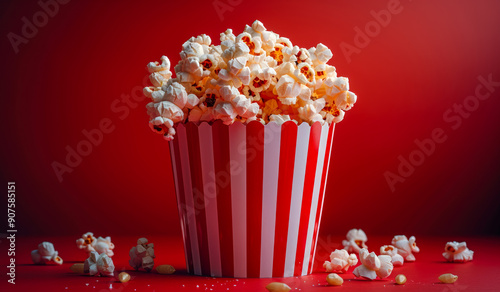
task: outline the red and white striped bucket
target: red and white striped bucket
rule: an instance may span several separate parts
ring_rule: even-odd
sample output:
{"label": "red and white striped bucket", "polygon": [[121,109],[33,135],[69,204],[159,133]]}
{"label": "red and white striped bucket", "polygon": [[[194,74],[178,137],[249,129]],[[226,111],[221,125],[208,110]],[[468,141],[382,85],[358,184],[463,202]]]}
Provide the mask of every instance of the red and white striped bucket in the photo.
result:
{"label": "red and white striped bucket", "polygon": [[273,123],[263,125],[258,122],[252,122],[247,125],[237,123],[227,126],[218,121],[213,124],[203,123],[199,125],[191,123],[176,125],[176,138],[169,143],[188,272],[198,275],[221,277],[288,277],[310,274],[312,270],[327,177],[334,129],[334,125],[321,125],[318,121],[312,125],[305,123],[298,125],[290,121],[280,125]]}

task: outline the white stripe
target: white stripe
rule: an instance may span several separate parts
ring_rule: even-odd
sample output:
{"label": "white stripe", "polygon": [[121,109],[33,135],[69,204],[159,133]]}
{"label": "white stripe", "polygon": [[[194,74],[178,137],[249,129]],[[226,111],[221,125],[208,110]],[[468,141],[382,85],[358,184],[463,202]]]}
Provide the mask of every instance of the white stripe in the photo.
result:
{"label": "white stripe", "polygon": [[295,158],[293,178],[292,193],[290,210],[288,231],[285,264],[284,277],[292,277],[294,273],[298,237],[300,222],[300,216],[304,185],[305,174],[307,159],[309,135],[310,133],[310,127],[307,123],[303,123],[298,126],[297,139]]}
{"label": "white stripe", "polygon": [[323,166],[325,153],[326,143],[326,138],[329,133],[322,128],[321,131],[320,142],[318,152],[318,158],[315,175],[312,201],[309,221],[304,259],[303,264],[302,275],[306,275],[308,271],[308,267],[310,258],[312,251],[312,247],[311,249],[314,227],[316,218],[319,196],[319,192],[321,184],[321,175],[323,170]]}
{"label": "white stripe", "polygon": [[210,272],[211,276],[222,277],[219,235],[218,220],[218,216],[216,196],[215,173],[212,133],[212,127],[206,123],[202,123],[198,128],[201,160],[201,164],[203,184],[203,189],[205,201],[205,206],[207,229],[208,248],[210,261]]}
{"label": "white stripe", "polygon": [[265,126],[263,164],[263,187],[262,210],[262,226],[261,249],[261,258],[260,277],[272,277],[275,230],[278,180],[280,148],[281,130],[281,126],[271,123]]}
{"label": "white stripe", "polygon": [[186,206],[187,224],[189,225],[190,237],[194,270],[194,274],[201,275],[200,255],[199,250],[196,230],[196,226],[194,202],[192,191],[191,178],[188,150],[187,141],[186,130],[183,125],[178,125],[177,130],[176,139],[179,139],[179,147],[181,159],[180,158],[181,163],[184,186],[186,201]]}
{"label": "white stripe", "polygon": [[246,218],[247,214],[246,209],[246,126],[240,123],[235,123],[229,127],[230,157],[231,189],[233,242],[234,277],[247,277],[247,237]]}
{"label": "white stripe", "polygon": [[175,156],[174,148],[174,144],[171,140],[169,143],[169,149],[171,156],[171,160],[172,170],[174,178],[177,201],[178,210],[181,224],[181,229],[185,254],[186,268],[188,273],[190,273],[188,261],[186,241],[186,239],[187,241],[185,227],[186,229],[185,215],[183,209],[180,204],[180,195],[184,196],[184,194],[180,194],[179,191],[179,184],[177,171],[176,166],[177,166]]}
{"label": "white stripe", "polygon": [[[323,199],[320,206],[324,206],[324,200],[326,196],[325,192],[326,190],[326,186],[328,178],[329,166],[331,159],[331,151],[333,143],[333,141],[330,142],[330,149],[326,149],[325,158],[329,155],[329,158],[327,162],[325,177],[325,183],[322,191],[323,193]],[[313,264],[311,265],[309,273],[312,273],[314,265],[315,256],[317,244],[318,242],[319,232],[322,215],[323,208],[322,207],[319,211],[320,213],[318,225],[318,232],[317,232],[315,240],[316,244],[313,248],[314,248],[313,254],[313,258],[312,260]],[[328,134],[329,128],[327,124],[326,123],[324,127]],[[333,128],[332,131],[332,140],[333,140],[333,136],[335,124],[332,125]],[[328,139],[328,136],[325,138]]]}

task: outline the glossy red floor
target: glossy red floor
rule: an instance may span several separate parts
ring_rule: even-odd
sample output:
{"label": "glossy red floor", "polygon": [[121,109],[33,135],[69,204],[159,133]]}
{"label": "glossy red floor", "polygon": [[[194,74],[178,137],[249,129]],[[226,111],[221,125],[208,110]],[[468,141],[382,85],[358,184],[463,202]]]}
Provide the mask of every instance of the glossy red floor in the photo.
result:
{"label": "glossy red floor", "polygon": [[[321,263],[328,257],[328,253],[336,248],[340,248],[341,237],[321,237],[317,250],[315,272],[309,276],[278,279],[234,279],[193,276],[186,273],[182,242],[180,238],[151,236],[147,238],[155,244],[156,264],[170,264],[176,267],[177,271],[174,275],[165,275],[133,271],[128,264],[128,251],[135,243],[138,237],[111,237],[116,246],[113,259],[116,267],[115,275],[122,271],[127,271],[133,277],[129,283],[119,283],[116,278],[104,277],[94,277],[72,273],[69,268],[74,263],[83,261],[86,255],[75,246],[76,237],[54,237],[50,238],[18,237],[16,243],[16,285],[9,285],[3,271],[0,291],[172,291],[267,291],[264,287],[269,283],[275,281],[285,282],[295,291],[333,291],[337,289],[353,291],[500,291],[500,254],[497,250],[500,246],[500,238],[470,238],[458,237],[436,238],[417,237],[417,243],[422,251],[416,255],[417,261],[413,263],[406,263],[401,267],[395,268],[391,276],[385,280],[368,281],[354,279],[351,268],[347,274],[342,275],[345,283],[340,287],[326,286],[326,273],[322,271]],[[441,254],[446,242],[452,240],[467,241],[469,248],[475,252],[473,261],[465,264],[445,263]],[[31,264],[30,253],[43,240],[53,242],[64,262],[62,266],[51,265],[41,266]],[[368,245],[371,250],[377,251],[381,245],[390,243],[391,236],[369,237]],[[449,272],[460,276],[455,284],[440,284],[437,278],[441,274]],[[398,274],[405,274],[408,280],[405,286],[399,286],[394,283],[394,277]],[[2,267],[8,260],[4,252],[7,245],[5,239],[2,239]]]}

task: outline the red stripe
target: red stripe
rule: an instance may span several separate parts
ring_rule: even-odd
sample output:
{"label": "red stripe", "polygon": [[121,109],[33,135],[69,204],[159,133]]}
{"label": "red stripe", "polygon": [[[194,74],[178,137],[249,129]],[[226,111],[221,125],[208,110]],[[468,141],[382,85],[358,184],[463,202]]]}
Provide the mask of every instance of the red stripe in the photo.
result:
{"label": "red stripe", "polygon": [[191,242],[190,241],[190,227],[188,223],[187,217],[188,211],[186,207],[185,195],[183,179],[181,165],[182,163],[179,149],[179,145],[178,138],[172,140],[173,149],[175,158],[176,164],[171,167],[175,167],[177,175],[177,179],[176,183],[179,191],[178,198],[178,203],[179,215],[181,223],[185,229],[184,240],[186,245],[186,249],[187,261],[186,265],[190,273],[194,273],[193,263]]}
{"label": "red stripe", "polygon": [[216,180],[218,220],[219,228],[219,234],[221,257],[221,262],[222,276],[229,277],[234,277],[234,271],[232,222],[231,191],[230,168],[230,151],[229,130],[228,126],[224,125],[218,120],[212,126],[215,175]]}
{"label": "red stripe", "polygon": [[194,206],[198,244],[200,255],[201,270],[203,275],[210,275],[210,262],[208,246],[208,241],[204,193],[201,164],[200,144],[198,132],[198,127],[192,123],[188,123],[186,126],[186,132],[189,155],[189,161],[190,167]]}
{"label": "red stripe", "polygon": [[333,135],[334,123],[329,128],[327,137],[327,141],[324,160],[322,176],[321,181],[319,198],[318,203],[318,207],[316,215],[313,235],[313,239],[311,247],[312,250],[308,270],[312,272],[313,264],[313,257],[316,250],[316,242],[319,230],[321,216],[323,205],[324,199],[324,195],[325,187],[327,176],[332,143]]}
{"label": "red stripe", "polygon": [[318,155],[319,144],[321,135],[321,125],[318,123],[314,123],[311,127],[310,132],[308,150],[304,185],[304,189],[301,209],[299,231],[298,236],[296,257],[294,275],[301,275],[305,251],[307,236],[310,213],[312,201],[315,177]]}
{"label": "red stripe", "polygon": [[262,218],[263,163],[264,135],[264,127],[260,122],[254,121],[247,124],[246,140],[247,162],[247,251],[247,277],[260,277],[261,232]]}
{"label": "red stripe", "polygon": [[289,221],[293,181],[294,165],[298,126],[293,122],[286,122],[281,127],[281,139],[279,163],[278,191],[277,196],[277,203],[274,248],[273,269],[273,277],[283,277],[284,273],[286,254],[287,240]]}

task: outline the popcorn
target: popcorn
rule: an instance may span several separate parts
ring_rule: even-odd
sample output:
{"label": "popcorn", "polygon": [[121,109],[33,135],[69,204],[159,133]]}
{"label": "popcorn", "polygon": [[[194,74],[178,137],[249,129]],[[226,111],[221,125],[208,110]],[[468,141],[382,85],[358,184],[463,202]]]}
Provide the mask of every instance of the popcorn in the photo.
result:
{"label": "popcorn", "polygon": [[284,115],[272,114],[274,115],[270,115],[269,120],[278,124],[279,125],[283,124],[284,122],[289,121],[291,120],[289,115]]}
{"label": "popcorn", "polygon": [[402,266],[404,262],[404,261],[403,257],[399,254],[398,253],[398,249],[395,247],[391,245],[385,245],[380,247],[380,254],[383,255],[387,255],[391,257],[391,261],[394,266]]}
{"label": "popcorn", "polygon": [[54,246],[52,243],[48,242],[43,242],[38,245],[38,250],[33,250],[31,253],[31,257],[34,263],[37,264],[45,264],[48,262],[53,262],[59,265],[61,265],[63,262],[62,258],[58,256],[58,252],[54,250]]}
{"label": "popcorn", "polygon": [[143,269],[148,272],[152,270],[154,266],[154,260],[155,256],[154,251],[154,243],[149,243],[148,245],[148,240],[145,238],[140,238],[137,242],[137,246],[132,247],[129,253],[130,258],[129,262],[130,266],[136,270]]}
{"label": "popcorn", "polygon": [[98,237],[95,244],[94,248],[96,252],[100,254],[105,253],[107,256],[112,257],[114,254],[113,250],[115,247],[113,243],[111,242],[111,238],[108,236],[104,238],[102,237]]}
{"label": "popcorn", "polygon": [[468,249],[466,243],[467,242],[458,242],[454,241],[452,242],[448,242],[445,247],[445,251],[443,255],[447,261],[452,262],[465,262],[472,261],[474,252]]}
{"label": "popcorn", "polygon": [[353,266],[357,264],[358,260],[354,253],[348,254],[347,250],[340,250],[336,249],[335,251],[331,253],[330,257],[330,261],[325,261],[323,266],[327,272],[346,273],[350,266]]}
{"label": "popcorn", "polygon": [[362,248],[368,249],[366,248],[368,248],[366,244],[365,244],[367,240],[367,237],[364,231],[360,229],[352,229],[346,234],[347,240],[343,240],[342,245],[343,243],[344,249],[348,252],[354,252],[359,253]]}
{"label": "popcorn", "polygon": [[199,122],[221,120],[228,125],[235,122],[248,123],[252,121],[259,121],[264,124],[272,121],[281,124],[289,120],[299,123],[305,122],[311,124],[317,122],[330,124],[342,121],[346,111],[350,110],[357,101],[357,97],[349,88],[348,78],[338,77],[335,67],[326,63],[334,56],[330,49],[321,43],[308,49],[293,45],[289,39],[266,29],[263,23],[257,20],[251,25],[247,25],[242,33],[235,35],[230,28],[220,34],[220,45],[213,44],[210,37],[203,34],[189,39],[183,44],[180,54],[181,60],[174,66],[175,78],[172,78],[170,59],[163,55],[159,61],[148,63],[147,68],[152,86],[144,87],[143,93],[153,101],[146,106],[150,118],[149,123],[152,130],[163,135],[166,140],[172,140],[175,135],[174,123]]}
{"label": "popcorn", "polygon": [[318,65],[327,63],[333,56],[333,55],[330,49],[321,43],[319,43],[315,48],[313,47],[308,50],[308,52],[311,58],[312,63],[316,66]]}
{"label": "popcorn", "polygon": [[415,242],[416,238],[412,235],[409,240],[408,240],[406,236],[402,235],[397,235],[399,236],[395,236],[392,240],[392,245],[396,247],[397,248],[397,252],[407,261],[415,261],[415,257],[412,252],[417,253],[420,251]]}
{"label": "popcorn", "polygon": [[96,239],[91,232],[88,232],[82,235],[82,237],[75,241],[79,249],[81,249],[88,253],[92,251],[95,251],[94,247],[96,243]]}
{"label": "popcorn", "polygon": [[91,251],[88,259],[84,263],[84,273],[88,273],[92,276],[97,275],[108,276],[112,277],[115,268],[112,260],[107,254],[103,253],[99,255],[96,251]]}
{"label": "popcorn", "polygon": [[393,265],[391,262],[391,257],[387,255],[382,255],[378,256],[373,252],[369,253],[366,248],[362,248],[359,252],[360,260],[362,264],[354,269],[353,274],[357,277],[361,277],[367,279],[374,280],[377,276],[381,279],[387,278],[391,274],[393,269]]}

